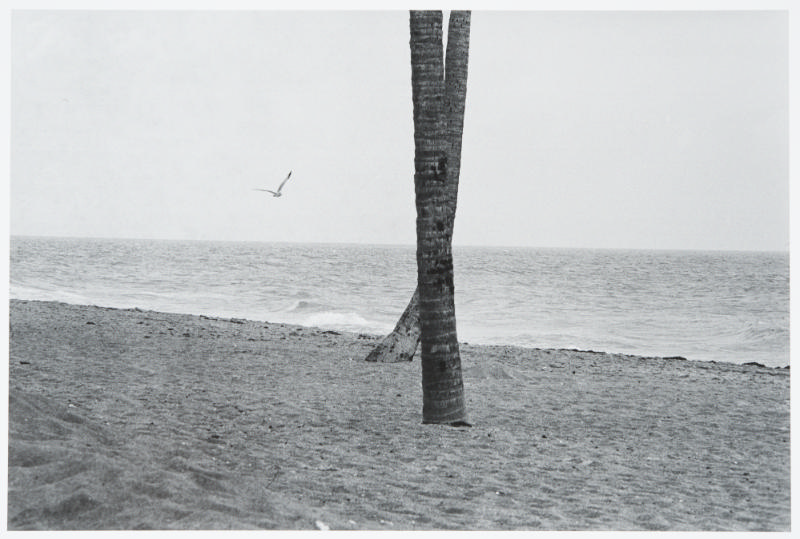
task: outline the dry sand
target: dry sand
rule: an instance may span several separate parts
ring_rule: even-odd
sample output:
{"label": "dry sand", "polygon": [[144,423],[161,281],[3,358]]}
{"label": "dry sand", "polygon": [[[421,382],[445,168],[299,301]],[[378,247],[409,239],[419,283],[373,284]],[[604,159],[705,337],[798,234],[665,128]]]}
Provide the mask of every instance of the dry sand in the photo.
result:
{"label": "dry sand", "polygon": [[462,345],[466,397],[472,429],[421,424],[420,363],[375,364],[362,361],[378,338],[280,324],[14,300],[10,304],[10,383],[8,529],[314,529],[320,521],[332,529],[790,530],[789,370],[572,351]]}

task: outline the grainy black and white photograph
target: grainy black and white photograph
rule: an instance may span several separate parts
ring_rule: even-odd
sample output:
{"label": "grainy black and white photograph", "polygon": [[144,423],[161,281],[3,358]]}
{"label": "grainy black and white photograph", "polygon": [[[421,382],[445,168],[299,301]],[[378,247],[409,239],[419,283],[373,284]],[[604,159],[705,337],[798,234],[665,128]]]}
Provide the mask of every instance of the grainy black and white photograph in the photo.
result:
{"label": "grainy black and white photograph", "polygon": [[641,9],[458,9],[242,8],[234,0],[227,5],[157,8],[110,2],[107,9],[11,7],[10,22],[9,331],[8,335],[6,531],[90,530],[657,531],[685,532],[790,531],[790,11],[786,2],[723,10],[643,4]]}

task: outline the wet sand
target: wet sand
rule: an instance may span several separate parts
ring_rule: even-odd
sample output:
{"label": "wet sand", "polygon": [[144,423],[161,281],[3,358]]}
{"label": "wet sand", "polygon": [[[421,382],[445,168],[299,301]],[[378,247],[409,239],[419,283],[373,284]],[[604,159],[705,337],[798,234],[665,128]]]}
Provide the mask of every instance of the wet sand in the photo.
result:
{"label": "wet sand", "polygon": [[10,301],[10,372],[8,529],[313,529],[602,530],[790,530],[789,370],[576,351],[461,345],[470,429],[421,424],[420,363],[374,364],[362,360],[380,338],[282,324],[41,302]]}

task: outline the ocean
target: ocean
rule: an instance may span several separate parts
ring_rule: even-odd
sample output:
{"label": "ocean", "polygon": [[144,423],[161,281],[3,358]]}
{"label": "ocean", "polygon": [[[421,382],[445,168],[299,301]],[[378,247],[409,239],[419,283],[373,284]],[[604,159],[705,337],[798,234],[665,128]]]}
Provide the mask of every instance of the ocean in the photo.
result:
{"label": "ocean", "polygon": [[[543,348],[569,348],[651,356],[681,356],[694,361],[756,362],[773,367],[789,366],[789,253],[475,247],[454,247],[457,331],[460,341],[475,344],[504,344]],[[403,246],[22,237],[10,237],[10,297],[122,308],[133,308],[315,326],[328,329],[380,334],[390,331],[412,295],[416,281],[415,247]]]}

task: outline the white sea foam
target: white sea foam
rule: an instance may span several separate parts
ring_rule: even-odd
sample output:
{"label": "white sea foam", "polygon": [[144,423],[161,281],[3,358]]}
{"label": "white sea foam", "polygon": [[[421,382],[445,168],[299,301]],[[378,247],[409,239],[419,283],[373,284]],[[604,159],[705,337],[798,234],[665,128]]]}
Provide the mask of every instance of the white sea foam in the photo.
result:
{"label": "white sea foam", "polygon": [[300,325],[326,328],[380,332],[389,331],[392,327],[369,321],[355,312],[341,312],[325,311],[315,313],[303,319]]}
{"label": "white sea foam", "polygon": [[44,301],[51,301],[78,304],[87,304],[91,303],[90,298],[84,294],[76,293],[61,289],[55,289],[41,288],[33,286],[26,286],[12,283],[9,292],[9,297],[14,299]]}

